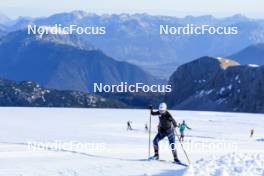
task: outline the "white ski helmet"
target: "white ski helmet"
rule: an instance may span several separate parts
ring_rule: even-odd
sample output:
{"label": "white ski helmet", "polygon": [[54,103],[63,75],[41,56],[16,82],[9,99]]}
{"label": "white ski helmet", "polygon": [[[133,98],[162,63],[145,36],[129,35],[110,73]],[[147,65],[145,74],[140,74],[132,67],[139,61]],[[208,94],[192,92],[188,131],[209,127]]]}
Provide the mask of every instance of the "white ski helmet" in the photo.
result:
{"label": "white ski helmet", "polygon": [[159,112],[162,113],[166,112],[167,111],[167,107],[166,103],[162,102],[164,103],[160,103],[159,108]]}

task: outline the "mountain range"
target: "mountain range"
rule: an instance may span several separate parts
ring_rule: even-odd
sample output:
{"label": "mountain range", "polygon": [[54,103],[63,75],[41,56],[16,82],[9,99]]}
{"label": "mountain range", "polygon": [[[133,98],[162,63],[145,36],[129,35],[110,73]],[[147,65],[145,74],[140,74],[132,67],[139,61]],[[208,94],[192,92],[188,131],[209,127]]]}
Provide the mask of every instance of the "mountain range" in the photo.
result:
{"label": "mountain range", "polygon": [[112,84],[118,84],[121,82],[128,82],[130,85],[138,82],[149,84],[160,81],[136,66],[122,61],[117,61],[106,55],[100,50],[93,49],[93,46],[86,42],[86,43],[79,42],[73,35],[52,35],[48,34],[44,35],[28,35],[27,31],[20,31],[12,32],[0,39],[0,75],[5,78],[18,81],[29,80],[38,82],[39,84],[48,88],[54,88],[64,90],[72,90],[87,91],[91,92],[93,87],[93,83]]}
{"label": "mountain range", "polygon": [[[264,113],[264,66],[248,65],[241,65],[237,62],[229,59],[221,58],[215,58],[206,56],[201,58],[194,60],[179,67],[170,78],[169,82],[172,86],[172,92],[165,95],[165,99],[170,109],[189,110],[236,112]],[[43,107],[99,107],[103,108],[107,107],[116,108],[146,108],[146,104],[157,104],[162,101],[162,94],[119,94],[115,94],[93,95],[77,91],[59,90],[43,88],[38,84],[31,81],[27,81],[17,82],[4,79],[0,79],[0,106],[20,106]]]}
{"label": "mountain range", "polygon": [[[165,99],[169,107],[175,109],[244,112],[264,112],[264,65],[264,24],[263,20],[250,19],[241,15],[237,15],[225,18],[215,18],[211,15],[198,17],[188,16],[182,18],[159,16],[153,16],[146,14],[137,14],[101,15],[91,14],[81,11],[76,11],[69,13],[63,13],[41,18],[29,18],[21,17],[15,20],[4,20],[0,21],[0,76],[6,79],[0,79],[0,106],[46,106],[77,107],[120,107],[145,108],[147,104],[157,104]],[[169,79],[168,84],[172,84],[172,92],[166,94],[144,93],[94,94],[98,101],[93,105],[89,104],[92,96],[84,92],[92,92],[93,83],[99,83],[112,85],[122,82],[133,84],[140,82],[147,84],[165,83],[164,78]],[[239,35],[229,36],[202,35],[172,36],[159,36],[159,25],[164,24],[175,26],[185,25],[190,23],[197,25],[206,24],[217,26],[239,26]],[[29,35],[25,29],[28,24],[45,25],[61,24],[65,26],[72,24],[82,25],[106,26],[106,35],[98,36],[87,35],[47,34],[42,35],[34,34]]]}
{"label": "mountain range", "polygon": [[[187,16],[183,18],[164,16],[153,16],[146,14],[114,14],[110,15],[106,14],[102,15],[98,15],[81,11],[72,11],[74,12],[54,14],[48,17],[36,18],[19,18],[8,25],[8,30],[12,31],[24,28],[29,24],[46,25],[62,24],[63,26],[67,26],[71,24],[75,24],[79,26],[106,26],[106,35],[101,36],[83,35],[81,37],[91,43],[97,48],[99,48],[107,55],[121,61],[126,61],[140,66],[146,70],[159,77],[168,78],[171,73],[179,66],[196,58],[206,55],[215,56],[229,56],[237,52],[250,45],[258,43],[264,42],[264,20],[250,19],[241,15],[236,15],[224,18],[216,18],[209,15],[196,17],[192,16]],[[159,25],[180,26],[184,26],[188,24],[200,25],[205,24],[216,26],[237,26],[239,31],[238,35],[176,35],[160,35],[159,30]],[[171,67],[166,67],[167,64]]]}
{"label": "mountain range", "polygon": [[[172,92],[165,95],[165,100],[170,108],[185,110],[199,110],[220,111],[243,112],[253,112],[255,113],[264,112],[264,77],[264,66],[252,65],[253,64],[242,65],[236,61],[230,59],[210,57],[206,56],[182,65],[172,74],[168,83],[172,85]],[[0,106],[55,106],[68,107],[72,106],[81,107],[89,107],[86,101],[88,94],[75,91],[67,91],[55,90],[55,93],[50,96],[54,98],[49,100],[46,104],[42,97],[44,88],[38,89],[39,85],[31,81],[23,81],[22,83],[17,83],[13,81],[4,80],[0,88],[2,97],[0,97],[1,101]],[[21,32],[12,33],[12,37],[16,38],[19,44],[17,48],[13,46],[11,48],[21,52],[11,52],[15,55],[19,55],[18,60],[12,56],[10,62],[5,61],[1,59],[2,62],[0,70],[4,73],[8,73],[12,76],[13,71],[15,72],[14,77],[21,79],[27,77],[28,80],[34,76],[38,80],[42,80],[39,78],[48,78],[48,73],[53,72],[51,67],[41,67],[47,65],[58,63],[49,61],[58,57],[52,57],[45,62],[38,59],[33,63],[34,58],[41,58],[42,53],[36,50],[37,47],[29,48],[31,54],[34,48],[38,55],[38,57],[31,57],[28,63],[22,56],[25,49],[20,46],[31,46],[32,42],[36,42],[36,37],[19,40]],[[107,100],[106,104],[97,105],[97,107],[130,107],[145,108],[147,103],[156,104],[162,101],[163,94],[126,94],[97,94]],[[63,52],[65,47],[72,53],[83,51],[89,53],[93,53],[88,58],[94,54],[98,60],[98,55],[105,56],[102,52],[96,50],[82,49],[68,45],[63,45],[61,41],[56,44],[57,39],[54,35],[51,39],[48,35],[40,39],[40,43],[37,42],[41,47],[41,42],[51,45],[53,49],[57,47]],[[80,76],[79,72],[75,73],[79,68],[83,69],[79,64],[79,59],[64,69],[71,73],[67,76],[73,75],[77,77]],[[4,51],[11,53],[8,49],[8,38],[6,35],[1,41],[5,46],[0,53]],[[60,83],[62,87],[58,85],[59,89],[65,89],[64,81],[68,82],[69,77],[65,77],[65,74],[59,70],[62,74],[61,78],[63,78]],[[61,103],[62,97],[66,97],[70,99],[70,103],[65,104]],[[48,54],[60,52],[56,50],[52,52],[42,47]],[[76,99],[83,99],[81,104],[75,102]],[[77,90],[81,87],[69,87],[69,89]],[[30,100],[30,97],[37,97],[36,101]],[[99,73],[108,78],[109,74]],[[21,58],[24,64],[24,60],[26,65],[21,65]],[[261,45],[254,45],[249,48],[253,48]],[[76,58],[82,58],[81,55],[76,55]],[[66,64],[69,57],[63,58],[64,62],[66,58]],[[90,72],[94,77],[95,70]],[[70,80],[78,85],[75,79]],[[70,70],[78,65],[78,69]],[[61,56],[67,55],[66,50]],[[80,98],[72,97],[73,94]],[[92,68],[85,65],[84,63],[85,68]],[[105,59],[102,64],[107,63]],[[44,61],[47,55],[44,54]],[[50,74],[52,79],[54,74]],[[261,57],[264,54],[259,53]],[[5,70],[3,68],[10,68]],[[80,105],[85,104],[85,106]]]}

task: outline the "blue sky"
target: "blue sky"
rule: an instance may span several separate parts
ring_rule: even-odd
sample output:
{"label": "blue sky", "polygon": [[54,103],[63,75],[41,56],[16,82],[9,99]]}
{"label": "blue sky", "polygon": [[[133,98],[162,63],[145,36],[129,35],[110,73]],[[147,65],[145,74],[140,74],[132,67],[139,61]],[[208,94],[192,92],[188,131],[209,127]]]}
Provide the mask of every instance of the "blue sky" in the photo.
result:
{"label": "blue sky", "polygon": [[264,4],[264,0],[0,0],[0,12],[1,12],[12,18],[15,18],[19,16],[30,16],[34,17],[41,16],[47,16],[54,13],[77,10],[84,10],[88,12],[92,12],[100,14],[105,13],[120,13],[125,12],[129,13],[142,12],[153,14],[164,15],[180,16],[191,15],[197,15],[212,14],[216,16],[227,16],[239,13],[250,17],[259,18],[264,18],[264,9],[263,11]]}

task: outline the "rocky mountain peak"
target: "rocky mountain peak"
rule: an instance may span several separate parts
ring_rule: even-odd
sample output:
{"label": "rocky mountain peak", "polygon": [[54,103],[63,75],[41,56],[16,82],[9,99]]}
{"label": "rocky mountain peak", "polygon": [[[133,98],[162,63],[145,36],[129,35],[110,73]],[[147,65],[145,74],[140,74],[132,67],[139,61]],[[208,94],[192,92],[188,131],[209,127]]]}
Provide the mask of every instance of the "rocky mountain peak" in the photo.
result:
{"label": "rocky mountain peak", "polygon": [[230,59],[223,58],[221,57],[217,57],[217,58],[220,63],[220,67],[223,69],[227,69],[229,67],[241,65],[239,63]]}
{"label": "rocky mountain peak", "polygon": [[264,66],[248,65],[242,65],[230,59],[206,57],[202,57],[179,67],[171,77],[169,82],[172,86],[172,91],[166,95],[166,99],[171,107],[178,109],[190,110],[221,111],[248,112],[264,112],[264,89]]}

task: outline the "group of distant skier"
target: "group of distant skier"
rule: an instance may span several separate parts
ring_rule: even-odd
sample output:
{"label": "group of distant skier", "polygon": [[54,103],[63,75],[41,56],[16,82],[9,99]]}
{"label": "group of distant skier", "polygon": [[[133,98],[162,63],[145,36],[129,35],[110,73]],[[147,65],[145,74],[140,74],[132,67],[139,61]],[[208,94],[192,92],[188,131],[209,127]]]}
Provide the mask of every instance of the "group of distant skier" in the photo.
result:
{"label": "group of distant skier", "polygon": [[[152,105],[149,106],[151,116],[159,116],[158,132],[154,138],[153,140],[154,156],[150,157],[150,159],[157,160],[159,159],[159,142],[166,137],[167,137],[169,142],[174,160],[175,163],[181,163],[178,157],[175,142],[175,134],[178,135],[176,128],[179,128],[180,135],[178,136],[177,136],[180,143],[184,142],[185,132],[186,129],[191,130],[191,129],[186,123],[184,119],[181,123],[177,124],[175,120],[172,116],[168,111],[166,103],[161,103],[159,106],[158,111],[154,111]],[[132,121],[127,121],[127,130],[132,130],[132,126],[131,125]],[[147,123],[146,123],[144,128],[146,132],[149,131],[149,127]],[[253,137],[254,133],[254,129],[250,129],[250,137]]]}

